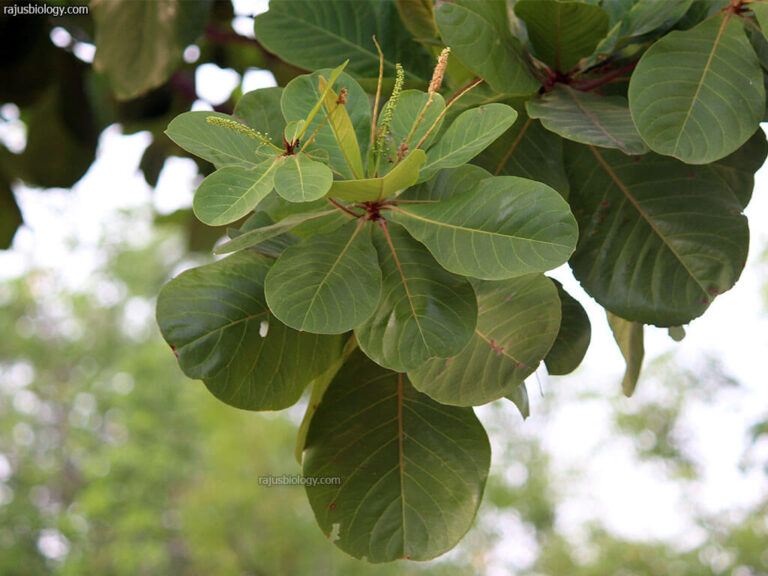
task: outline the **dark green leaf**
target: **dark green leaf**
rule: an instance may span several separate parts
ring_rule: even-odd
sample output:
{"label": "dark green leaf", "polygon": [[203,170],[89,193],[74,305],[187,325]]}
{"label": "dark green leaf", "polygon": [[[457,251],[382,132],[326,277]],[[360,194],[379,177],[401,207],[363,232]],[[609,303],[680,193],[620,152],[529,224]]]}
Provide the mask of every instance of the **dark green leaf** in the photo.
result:
{"label": "dark green leaf", "polygon": [[482,180],[474,188],[437,203],[423,204],[405,204],[393,210],[392,218],[403,224],[414,237],[425,244],[444,268],[455,273],[488,280],[509,278],[552,269],[567,261],[576,244],[578,233],[576,222],[567,204],[557,192],[542,183],[510,176],[502,176]]}
{"label": "dark green leaf", "polygon": [[560,302],[554,284],[544,275],[531,275],[498,282],[475,282],[479,312],[475,333],[464,349],[454,357],[430,359],[424,366],[408,373],[414,386],[440,403],[459,406],[480,405],[512,394],[537,367],[553,345],[560,325]]}
{"label": "dark green leaf", "polygon": [[754,175],[762,166],[766,158],[768,151],[765,134],[762,129],[758,129],[754,135],[740,148],[727,157],[706,166],[711,172],[714,177],[722,181],[737,198],[742,208],[746,207],[750,200],[754,186]]}
{"label": "dark green leaf", "polygon": [[184,2],[180,0],[167,0],[159,4],[129,0],[95,0],[90,3],[96,31],[95,41],[97,49],[94,61],[94,68],[108,77],[115,95],[120,99],[130,99],[165,83],[181,61],[184,49],[195,41],[197,36],[203,32],[210,6],[210,1]]}
{"label": "dark green leaf", "polygon": [[456,195],[474,188],[481,181],[492,177],[490,173],[478,166],[465,164],[455,168],[449,168],[438,171],[434,177],[423,183],[410,188],[398,196],[398,200],[434,202],[446,200]]}
{"label": "dark green leaf", "polygon": [[609,325],[626,363],[626,370],[622,382],[622,390],[627,397],[631,397],[635,390],[642,366],[644,354],[644,327],[642,323],[628,321],[613,314],[606,312]]}
{"label": "dark green leaf", "polygon": [[432,38],[436,37],[438,33],[434,18],[433,0],[397,0],[397,6],[402,22],[414,36],[416,38]]}
{"label": "dark green leaf", "polygon": [[487,147],[511,126],[515,121],[518,113],[512,108],[504,104],[493,103],[463,111],[433,146],[428,149],[426,162],[421,168],[419,178],[420,182],[426,181],[441,169],[459,166],[469,161]]}
{"label": "dark green leaf", "polygon": [[297,332],[288,328],[272,317],[264,299],[263,287],[270,260],[251,252],[240,252],[217,262],[187,271],[168,283],[159,294],[157,308],[157,320],[164,338],[174,348],[183,372],[191,378],[202,379],[213,394],[223,401],[236,407],[251,410],[271,410],[282,409],[295,403],[308,383],[328,369],[341,354],[344,339],[339,336],[321,336]]}
{"label": "dark green leaf", "polygon": [[573,372],[581,363],[588,349],[591,338],[591,326],[588,315],[580,303],[569,294],[558,281],[553,280],[557,287],[561,305],[561,324],[555,342],[544,360],[549,375],[564,375]]}
{"label": "dark green leaf", "polygon": [[456,0],[451,2],[441,2],[435,12],[436,22],[444,43],[451,47],[456,56],[475,73],[489,83],[495,91],[513,95],[525,95],[533,93],[540,88],[540,84],[532,74],[524,57],[521,43],[510,32],[506,3],[497,1],[481,2],[474,0]]}
{"label": "dark green leaf", "polygon": [[678,158],[691,164],[706,164],[724,157],[739,148],[757,129],[765,108],[765,92],[761,68],[738,18],[730,18],[730,14],[720,13],[688,31],[673,31],[654,44],[642,57],[631,78],[629,89],[629,101],[633,119],[642,138],[653,151]]}
{"label": "dark green leaf", "polygon": [[527,419],[530,415],[530,408],[528,392],[525,383],[521,383],[514,391],[506,396],[506,398],[514,403],[522,415],[523,419]]}
{"label": "dark green leaf", "polygon": [[383,369],[356,352],[332,382],[311,422],[305,449],[303,473],[306,477],[341,478],[341,485],[319,484],[305,488],[320,528],[346,553],[373,563],[392,561],[398,559],[429,560],[452,548],[470,527],[481,499],[490,463],[490,447],[485,431],[471,409],[443,406],[416,391],[404,376]]}
{"label": "dark green leaf", "polygon": [[579,245],[570,262],[575,275],[587,292],[609,311],[629,320],[662,326],[681,325],[702,314],[717,295],[729,289],[738,278],[747,255],[749,233],[741,205],[722,180],[713,177],[708,167],[698,168],[652,154],[634,158],[616,152],[569,144],[566,150],[566,165],[572,186],[571,203],[580,227]]}
{"label": "dark green leaf", "polygon": [[467,280],[445,271],[433,258],[424,246],[415,241],[399,225],[388,223],[389,240],[381,229],[375,229],[374,240],[383,276],[382,297],[372,317],[354,330],[361,349],[380,365],[402,372],[416,368],[432,357],[449,357],[459,352],[470,338],[476,325],[477,305],[474,291]]}
{"label": "dark green leaf", "polygon": [[768,39],[768,2],[755,1],[750,3],[746,6],[753,11],[764,36]]}
{"label": "dark green leaf", "polygon": [[381,273],[368,228],[363,228],[363,221],[348,223],[330,235],[317,235],[285,250],[268,274],[265,287],[268,305],[277,318],[297,330],[325,334],[338,334],[350,330],[369,318],[378,304],[381,291]]}
{"label": "dark green leaf", "polygon": [[574,68],[580,60],[592,54],[600,41],[608,32],[609,18],[607,12],[599,6],[578,2],[568,2],[556,0],[519,0],[515,5],[515,14],[526,23],[529,39],[535,49],[537,56],[554,70],[565,73]]}
{"label": "dark green leaf", "polygon": [[0,250],[8,249],[11,245],[17,229],[23,222],[21,212],[17,204],[13,193],[9,184],[0,173]]}
{"label": "dark green leaf", "polygon": [[193,203],[193,209],[197,217],[203,222],[212,226],[224,225],[235,221],[247,215],[273,189],[274,169],[277,159],[268,159],[250,170],[237,166],[233,166],[222,168],[205,178],[196,192]]}
{"label": "dark green leaf", "polygon": [[627,99],[620,96],[600,96],[594,93],[577,91],[563,84],[537,100],[527,102],[527,109],[530,116],[541,120],[543,126],[565,138],[586,144],[618,149],[627,154],[643,154],[649,150],[640,137],[634,125],[629,111]]}

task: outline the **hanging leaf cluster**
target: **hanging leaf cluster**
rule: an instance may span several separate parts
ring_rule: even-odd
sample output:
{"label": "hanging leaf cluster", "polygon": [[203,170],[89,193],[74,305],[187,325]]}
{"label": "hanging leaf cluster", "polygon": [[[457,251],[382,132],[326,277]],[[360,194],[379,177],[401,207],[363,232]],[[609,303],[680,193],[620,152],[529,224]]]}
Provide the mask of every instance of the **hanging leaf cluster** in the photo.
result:
{"label": "hanging leaf cluster", "polygon": [[528,416],[526,380],[543,362],[551,375],[569,374],[579,366],[589,346],[591,326],[583,306],[545,273],[567,262],[586,292],[602,306],[627,364],[622,390],[632,395],[641,371],[644,324],[666,327],[674,336],[736,283],[747,256],[749,232],[743,211],[751,195],[754,174],[766,157],[765,137],[758,127],[765,111],[762,22],[768,18],[763,2],[695,2],[683,0],[586,3],[561,0],[518,0],[509,11],[506,2],[477,0],[374,2],[272,0],[269,11],[256,18],[255,35],[265,47],[293,65],[315,70],[279,87],[245,93],[232,115],[203,111],[181,113],[166,131],[174,143],[216,167],[198,187],[192,208],[203,224],[230,227],[227,240],[214,249],[222,258],[171,279],[158,297],[157,320],[185,375],[202,381],[218,399],[243,410],[278,410],[294,405],[308,388],[312,392],[296,446],[305,476],[342,479],[341,485],[317,483],[306,489],[319,526],[343,551],[372,562],[431,559],[452,548],[469,528],[481,499],[490,462],[489,441],[472,408],[497,400],[511,401]]}

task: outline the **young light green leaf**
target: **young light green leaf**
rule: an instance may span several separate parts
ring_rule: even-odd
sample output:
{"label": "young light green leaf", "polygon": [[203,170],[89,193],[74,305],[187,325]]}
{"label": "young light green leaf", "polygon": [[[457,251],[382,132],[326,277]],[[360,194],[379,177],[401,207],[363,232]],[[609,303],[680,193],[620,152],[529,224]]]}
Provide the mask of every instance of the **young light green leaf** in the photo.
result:
{"label": "young light green leaf", "polygon": [[411,238],[401,226],[387,222],[387,233],[377,227],[374,232],[374,243],[377,250],[383,277],[382,295],[378,307],[371,318],[354,330],[362,350],[380,365],[402,372],[416,368],[432,357],[448,357],[458,353],[471,337],[477,321],[477,302],[472,288],[467,280],[445,271],[422,245]]}
{"label": "young light green leaf", "polygon": [[427,152],[427,160],[420,170],[419,182],[426,181],[441,169],[459,166],[469,161],[488,146],[510,127],[514,123],[518,113],[508,105],[493,103],[467,110],[461,113],[440,138]]}
{"label": "young light green leaf", "polygon": [[600,96],[594,93],[577,91],[563,84],[537,100],[532,100],[527,103],[527,109],[530,117],[540,119],[543,126],[565,138],[586,144],[618,149],[627,154],[643,154],[649,150],[635,128],[629,110],[626,98],[619,96]]}
{"label": "young light green leaf", "polygon": [[[345,179],[351,179],[355,177],[340,146],[333,128],[327,117],[327,111],[323,105],[324,97],[320,89],[320,76],[329,81],[333,70],[323,69],[308,75],[303,75],[293,79],[284,89],[281,104],[285,119],[290,122],[313,117],[306,125],[305,139],[309,139],[318,129],[313,141],[305,150],[308,154],[324,149],[329,156],[328,165]],[[347,91],[345,108],[354,129],[363,156],[367,151],[370,140],[371,116],[369,97],[351,77],[342,72],[333,84],[338,91],[345,87]],[[313,115],[312,111],[318,103],[322,104]]]}
{"label": "young light green leaf", "polygon": [[317,235],[285,250],[267,275],[265,287],[267,303],[276,317],[289,326],[301,331],[325,334],[337,334],[345,332],[365,321],[372,315],[379,301],[382,281],[376,251],[373,246],[368,228],[363,229],[363,221],[349,223],[329,235]]}
{"label": "young light green leaf", "polygon": [[[410,134],[409,147],[414,147],[437,120],[445,108],[444,98],[438,93],[432,94],[432,101],[425,112],[425,107],[429,99],[429,94],[415,90],[406,90],[401,93],[390,122],[389,127],[395,149],[399,147]],[[439,132],[442,122],[442,117],[432,133],[423,144],[423,149],[428,149]],[[424,110],[424,116],[411,135],[412,129]]]}
{"label": "young light green leaf", "polygon": [[512,95],[528,95],[539,89],[541,85],[532,74],[524,57],[521,42],[510,33],[506,2],[479,2],[475,0],[456,0],[451,2],[441,2],[435,11],[435,19],[443,41],[463,63],[479,76],[483,78],[495,91]]}
{"label": "young light green leaf", "polygon": [[195,214],[202,222],[211,226],[219,226],[233,222],[247,215],[273,188],[274,169],[277,159],[268,159],[250,170],[237,166],[222,168],[205,178],[197,190],[193,202],[193,209]]}
{"label": "young light green leaf", "polygon": [[324,101],[325,111],[329,119],[329,123],[341,151],[354,177],[359,178],[364,174],[359,144],[349,115],[345,107],[346,96],[342,99],[335,91],[327,87],[326,81],[321,75],[318,79],[320,91],[325,94]]}
{"label": "young light green leaf", "polygon": [[291,202],[309,202],[321,198],[327,194],[333,182],[333,173],[326,165],[310,159],[304,153],[299,153],[280,158],[274,171],[274,186],[277,193],[282,197]]}
{"label": "young light green leaf", "polygon": [[617,152],[570,144],[566,147],[566,164],[572,189],[570,201],[579,223],[580,237],[577,249],[570,261],[574,274],[586,291],[606,309],[628,320],[661,326],[682,325],[702,314],[717,295],[729,289],[739,277],[747,255],[749,236],[746,218],[741,214],[742,206],[721,179],[713,178],[708,168],[688,166],[673,159],[651,154],[633,158]]}
{"label": "young light green leaf", "polygon": [[302,129],[296,134],[296,139],[300,139],[322,107],[329,90],[331,90],[336,80],[350,60],[346,60],[341,65],[333,69],[330,73],[328,79],[324,82],[324,86],[320,83],[320,79],[325,80],[322,75],[318,75],[319,97],[309,112],[306,118],[298,121],[303,121]]}
{"label": "young light green leaf", "polygon": [[409,378],[417,389],[442,404],[465,406],[481,405],[513,393],[537,367],[547,354],[556,338],[561,319],[560,304],[556,288],[551,280],[539,273],[518,278],[496,282],[473,282],[478,300],[479,315],[474,335],[460,353],[450,358],[434,358],[419,368],[408,372]]}
{"label": "young light green leaf", "polygon": [[258,140],[251,137],[246,134],[222,127],[209,124],[207,118],[212,117],[220,118],[224,120],[236,120],[230,116],[222,113],[203,111],[193,111],[181,114],[172,120],[165,132],[169,138],[185,150],[199,157],[212,163],[218,168],[230,166],[241,166],[247,168],[252,168],[273,155],[271,150]]}
{"label": "young light green leaf", "polygon": [[654,44],[642,57],[631,78],[629,89],[629,100],[632,117],[642,138],[653,151],[678,158],[688,164],[707,164],[722,158],[739,148],[756,130],[765,110],[765,92],[761,68],[738,18],[731,18],[731,13],[721,13],[686,31],[673,31]]}
{"label": "young light green leaf", "polygon": [[549,375],[564,375],[573,372],[579,365],[585,356],[591,340],[591,326],[588,315],[580,303],[569,294],[558,281],[553,280],[557,287],[561,305],[561,321],[559,330],[554,343],[544,360]]}
{"label": "young light green leaf", "polygon": [[599,6],[593,4],[555,0],[519,0],[514,7],[516,15],[526,23],[529,38],[539,58],[555,71],[565,73],[577,66],[580,60],[592,54],[600,41],[608,33],[609,19],[607,12]]}
{"label": "young light green leaf", "polygon": [[301,120],[288,122],[284,129],[283,134],[285,141],[292,143],[297,141],[300,137],[306,123],[304,119]]}
{"label": "young light green leaf", "polygon": [[609,325],[626,363],[626,368],[622,383],[622,391],[628,398],[633,395],[640,375],[644,354],[644,327],[642,323],[632,322],[619,317],[609,312],[606,312]]}
{"label": "young light green leaf", "polygon": [[509,278],[552,269],[564,263],[574,250],[578,235],[577,225],[568,205],[556,191],[541,183],[511,176],[487,178],[471,189],[438,203],[402,205],[393,210],[392,219],[402,224],[415,238],[424,243],[440,264],[451,272],[488,280]]}
{"label": "young light green leaf", "polygon": [[344,339],[339,336],[322,336],[300,333],[288,328],[271,316],[264,298],[263,285],[271,259],[251,252],[241,252],[219,261],[187,271],[169,282],[160,292],[157,305],[157,320],[164,338],[175,349],[182,371],[191,378],[202,379],[213,394],[223,401],[238,408],[253,410],[278,410],[289,406],[297,401],[306,385],[330,367],[341,354]]}
{"label": "young light green leaf", "polygon": [[409,154],[383,177],[354,180],[337,180],[332,183],[328,196],[347,201],[354,201],[361,202],[382,200],[414,184],[419,179],[419,167],[427,160],[424,151],[416,149]]}
{"label": "young light green leaf", "polygon": [[440,405],[415,390],[404,375],[384,370],[356,351],[332,382],[311,422],[305,448],[303,474],[307,477],[340,477],[341,485],[321,484],[306,487],[308,497],[318,523],[326,535],[333,536],[334,544],[352,556],[376,563],[400,559],[429,560],[452,548],[470,528],[480,502],[490,463],[490,447],[485,431],[471,409]]}

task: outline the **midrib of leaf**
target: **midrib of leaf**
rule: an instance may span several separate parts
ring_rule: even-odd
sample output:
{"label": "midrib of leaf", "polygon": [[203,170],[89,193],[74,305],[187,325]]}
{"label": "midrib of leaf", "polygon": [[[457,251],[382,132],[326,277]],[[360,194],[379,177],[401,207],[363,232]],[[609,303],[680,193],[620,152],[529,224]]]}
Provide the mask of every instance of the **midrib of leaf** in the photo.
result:
{"label": "midrib of leaf", "polygon": [[398,413],[398,451],[399,463],[401,503],[402,529],[402,545],[403,555],[406,551],[406,514],[405,491],[404,464],[403,460],[404,456],[403,435],[403,374],[398,372],[398,386],[397,391]]}
{"label": "midrib of leaf", "polygon": [[484,234],[494,236],[502,236],[505,238],[548,245],[568,248],[568,245],[529,238],[521,237],[509,234],[473,228],[469,228],[462,226],[434,220],[417,215],[397,207],[393,205],[392,210],[411,218],[437,226],[473,233]]}
{"label": "midrib of leaf", "polygon": [[308,306],[303,319],[302,320],[302,332],[303,330],[308,316],[321,289],[325,284],[330,276],[335,270],[341,260],[348,251],[350,246],[365,223],[362,219],[347,243],[334,262],[332,266],[323,278],[316,288]]}
{"label": "midrib of leaf", "polygon": [[407,281],[388,230],[386,226],[386,221],[383,221],[382,229],[392,254],[404,288],[418,331],[424,345],[428,352],[430,352],[430,348],[425,337],[417,314],[413,303],[413,299],[410,293],[408,286]]}
{"label": "midrib of leaf", "polygon": [[[517,364],[524,364],[521,362],[513,356],[509,354],[504,350],[502,348],[501,353],[502,355],[512,360]],[[489,337],[484,334],[478,329],[474,330],[478,336],[489,344],[489,346],[491,345]]]}
{"label": "midrib of leaf", "polygon": [[574,101],[578,107],[593,123],[604,135],[616,144],[619,149],[625,149],[624,145],[620,142],[604,129],[602,125],[594,115],[587,109],[583,105],[576,95],[576,91],[569,88],[565,91]]}
{"label": "midrib of leaf", "polygon": [[511,157],[521,141],[527,131],[527,130],[532,122],[532,118],[529,116],[522,128],[520,132],[511,145],[509,150],[497,167],[496,171],[494,173],[495,176],[498,176],[505,166]]}
{"label": "midrib of leaf", "polygon": [[269,315],[269,311],[267,310],[257,314],[238,319],[227,324],[216,328],[186,343],[179,348],[180,351],[192,344],[217,332],[219,332],[243,322],[247,322],[265,315]]}
{"label": "midrib of leaf", "polygon": [[300,163],[298,157],[294,154],[293,159],[296,165],[300,186],[302,194],[302,198],[306,198],[306,194],[305,189],[303,176]]}
{"label": "midrib of leaf", "polygon": [[696,276],[675,249],[669,242],[642,208],[628,189],[613,170],[603,158],[594,146],[589,145],[590,149],[613,181],[619,188],[644,220],[667,248],[674,256],[709,300],[707,291]]}
{"label": "midrib of leaf", "polygon": [[710,68],[712,60],[717,49],[723,32],[731,17],[731,12],[727,12],[719,29],[706,63],[695,93],[687,112],[675,142],[674,153],[677,153],[680,140],[689,121],[694,106],[698,99],[700,91],[703,85]]}

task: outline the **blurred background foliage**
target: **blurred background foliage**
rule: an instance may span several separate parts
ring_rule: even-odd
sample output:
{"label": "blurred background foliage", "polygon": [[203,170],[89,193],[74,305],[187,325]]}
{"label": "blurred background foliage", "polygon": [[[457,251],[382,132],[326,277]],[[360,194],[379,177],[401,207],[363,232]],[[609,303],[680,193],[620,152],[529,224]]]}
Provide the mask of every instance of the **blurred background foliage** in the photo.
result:
{"label": "blurred background foliage", "polygon": [[[80,290],[68,287],[53,268],[33,269],[23,277],[0,281],[0,576],[73,575],[273,575],[506,574],[529,576],[710,576],[759,576],[768,574],[768,495],[749,509],[714,515],[699,508],[696,494],[703,473],[683,416],[695,402],[714,402],[725,391],[739,388],[714,357],[699,366],[684,368],[673,355],[658,360],[646,370],[643,397],[605,399],[568,387],[585,373],[558,381],[558,390],[539,399],[540,422],[549,422],[569,403],[580,406],[599,401],[610,416],[611,440],[628,449],[637,463],[647,464],[689,497],[691,522],[699,534],[689,542],[628,539],[597,520],[582,526],[577,536],[560,522],[580,471],[563,471],[533,425],[522,426],[517,414],[497,402],[479,411],[495,446],[492,473],[475,527],[454,552],[430,564],[372,566],[355,561],[328,544],[316,525],[301,487],[260,487],[258,476],[299,473],[291,456],[301,407],[277,414],[240,413],[216,401],[203,387],[184,378],[155,329],[152,300],[163,282],[189,262],[190,251],[208,251],[222,231],[203,226],[185,209],[169,215],[150,215],[154,225],[141,243],[106,235],[100,253],[104,264]],[[18,182],[41,189],[73,187],[92,166],[102,130],[117,123],[124,134],[147,133],[152,137],[138,165],[149,187],[155,187],[168,157],[186,154],[161,134],[170,120],[199,100],[195,71],[209,64],[244,75],[251,70],[269,70],[281,86],[301,72],[265,51],[255,39],[238,33],[232,23],[239,18],[230,2],[205,2],[209,19],[200,21],[195,50],[178,54],[176,67],[143,94],[117,97],[107,78],[92,68],[96,16],[105,3],[94,2],[90,17],[0,17],[0,123],[22,127],[26,145],[18,150],[0,138],[0,249],[9,247],[22,218],[13,189]],[[768,420],[752,427],[753,444],[742,457],[745,471],[763,469]],[[229,113],[242,92],[239,86],[213,108]],[[197,160],[202,175],[212,168]]]}

